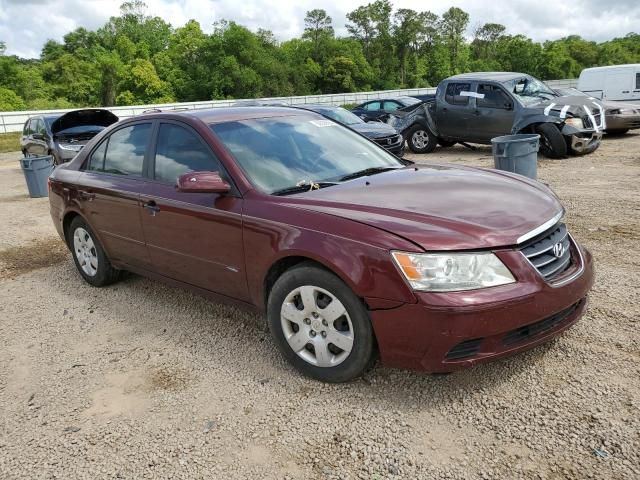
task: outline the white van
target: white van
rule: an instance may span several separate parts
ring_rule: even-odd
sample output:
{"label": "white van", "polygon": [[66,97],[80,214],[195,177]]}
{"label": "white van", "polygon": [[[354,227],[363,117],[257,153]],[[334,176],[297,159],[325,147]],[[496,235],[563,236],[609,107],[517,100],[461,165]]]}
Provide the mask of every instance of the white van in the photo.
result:
{"label": "white van", "polygon": [[628,64],[624,65],[619,65],[589,68],[582,70],[578,83],[578,89],[596,98],[604,100],[623,101],[635,101],[640,102],[640,64]]}

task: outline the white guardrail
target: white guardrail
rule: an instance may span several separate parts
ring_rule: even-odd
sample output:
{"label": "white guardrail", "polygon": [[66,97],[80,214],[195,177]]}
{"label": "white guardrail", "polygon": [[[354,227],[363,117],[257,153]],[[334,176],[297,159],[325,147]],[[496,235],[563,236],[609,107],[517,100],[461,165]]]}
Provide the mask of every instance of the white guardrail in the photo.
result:
{"label": "white guardrail", "polygon": [[[293,105],[308,104],[323,104],[334,105],[357,104],[373,99],[400,96],[422,95],[435,93],[435,87],[428,88],[404,89],[393,90],[321,95],[261,98],[262,101],[285,102]],[[240,102],[249,101],[253,99],[231,99],[227,100],[215,100],[195,102],[174,103],[145,105],[109,107],[106,109],[112,112],[121,119],[129,118],[151,109],[196,109],[228,107]],[[39,115],[60,115],[76,109],[61,109],[59,110],[24,111],[0,112],[0,133],[4,133],[21,131],[25,122],[31,117]],[[577,86],[577,80],[553,80],[545,82],[552,88],[568,88]]]}

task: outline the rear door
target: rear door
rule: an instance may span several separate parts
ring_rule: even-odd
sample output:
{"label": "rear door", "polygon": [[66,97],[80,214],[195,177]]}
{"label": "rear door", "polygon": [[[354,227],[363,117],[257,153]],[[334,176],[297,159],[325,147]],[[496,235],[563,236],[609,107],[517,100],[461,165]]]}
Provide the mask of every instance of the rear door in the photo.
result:
{"label": "rear door", "polygon": [[472,86],[471,82],[449,82],[445,87],[444,95],[439,95],[436,101],[436,125],[440,136],[450,139],[454,139],[462,141],[470,140],[468,131],[472,109],[470,94]]}
{"label": "rear door", "polygon": [[141,195],[142,207],[142,221],[149,254],[154,268],[162,275],[230,297],[242,300],[248,300],[242,237],[242,198],[234,189],[226,194],[180,192],[176,188],[177,178],[184,173],[195,171],[218,171],[230,184],[230,180],[218,158],[198,133],[189,126],[180,122],[164,120],[158,126],[155,154],[149,170],[150,179]]}
{"label": "rear door", "polygon": [[634,88],[632,98],[635,100],[640,100],[640,67],[637,67],[634,73]]}
{"label": "rear door", "polygon": [[492,138],[510,133],[513,125],[514,117],[514,102],[504,89],[498,85],[485,83],[478,83],[476,93],[474,99],[475,105],[474,116],[474,120],[469,129],[471,139],[481,143],[489,143]]}
{"label": "rear door", "polygon": [[77,181],[78,188],[74,195],[91,226],[97,233],[111,260],[137,267],[148,268],[149,260],[142,229],[139,194],[145,182],[143,174],[149,153],[153,123],[148,121],[125,125],[114,131],[93,149],[83,170]]}

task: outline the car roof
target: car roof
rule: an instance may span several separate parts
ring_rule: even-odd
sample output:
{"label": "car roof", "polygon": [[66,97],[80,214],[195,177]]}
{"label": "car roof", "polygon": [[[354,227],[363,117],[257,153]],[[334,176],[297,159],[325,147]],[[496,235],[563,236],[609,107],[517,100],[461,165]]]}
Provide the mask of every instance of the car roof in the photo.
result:
{"label": "car roof", "polygon": [[455,75],[447,78],[446,80],[458,80],[481,81],[489,81],[504,82],[524,77],[530,77],[527,74],[515,72],[473,72],[471,73],[467,73]]}
{"label": "car roof", "polygon": [[295,116],[314,115],[312,112],[295,108],[281,107],[253,106],[255,107],[229,107],[174,111],[155,112],[146,114],[150,117],[161,116],[165,117],[169,115],[176,117],[195,117],[207,124],[219,123],[252,119]]}

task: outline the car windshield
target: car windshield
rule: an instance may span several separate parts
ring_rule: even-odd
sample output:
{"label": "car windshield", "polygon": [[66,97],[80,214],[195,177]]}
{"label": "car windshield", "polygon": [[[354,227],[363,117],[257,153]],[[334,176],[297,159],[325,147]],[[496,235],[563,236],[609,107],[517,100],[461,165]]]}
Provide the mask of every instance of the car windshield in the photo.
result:
{"label": "car windshield", "polygon": [[541,100],[549,100],[558,96],[548,87],[542,82],[532,77],[515,80],[510,82],[509,83],[508,88],[513,92],[522,104],[527,105],[537,103]]}
{"label": "car windshield", "polygon": [[409,106],[414,105],[418,103],[421,103],[421,100],[413,97],[401,97],[397,99],[397,100],[405,106]]}
{"label": "car windshield", "polygon": [[341,107],[326,109],[318,109],[317,112],[322,114],[336,121],[345,125],[352,125],[361,123],[365,123],[361,118],[349,111]]}
{"label": "car windshield", "polygon": [[317,117],[300,116],[242,120],[210,125],[212,130],[235,158],[254,186],[263,192],[272,193],[304,184],[338,181],[344,177],[364,170],[403,167],[401,161],[349,129],[329,120]]}

